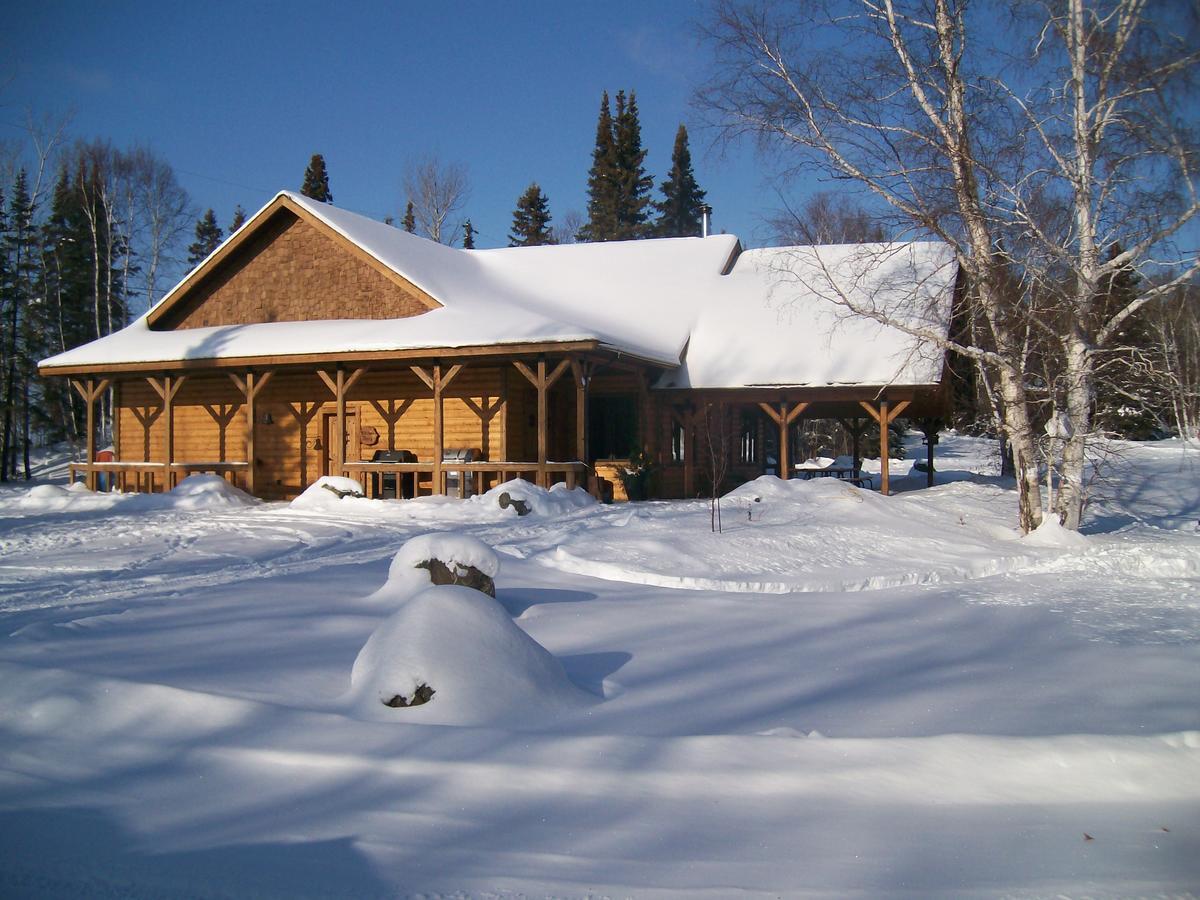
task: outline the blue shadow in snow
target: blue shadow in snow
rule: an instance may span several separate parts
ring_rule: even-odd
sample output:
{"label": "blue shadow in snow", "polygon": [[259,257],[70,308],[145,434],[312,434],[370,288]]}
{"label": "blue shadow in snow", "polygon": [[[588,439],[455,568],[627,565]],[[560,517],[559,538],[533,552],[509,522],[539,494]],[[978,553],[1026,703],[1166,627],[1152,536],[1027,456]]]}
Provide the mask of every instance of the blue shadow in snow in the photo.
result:
{"label": "blue shadow in snow", "polygon": [[571,681],[578,687],[601,698],[605,698],[604,687],[604,680],[615,673],[633,658],[631,653],[620,651],[577,654],[558,657]]}
{"label": "blue shadow in snow", "polygon": [[145,847],[146,841],[135,837],[103,811],[87,808],[10,810],[0,813],[0,895],[9,900],[32,898],[43,900],[104,896],[128,898],[197,897],[315,898],[320,897],[381,898],[395,896],[395,888],[376,876],[369,861],[346,838],[290,843],[248,843],[187,852],[157,853]]}
{"label": "blue shadow in snow", "polygon": [[496,598],[512,617],[518,617],[529,608],[540,604],[585,602],[596,599],[597,595],[591,592],[563,589],[518,587],[497,589]]}

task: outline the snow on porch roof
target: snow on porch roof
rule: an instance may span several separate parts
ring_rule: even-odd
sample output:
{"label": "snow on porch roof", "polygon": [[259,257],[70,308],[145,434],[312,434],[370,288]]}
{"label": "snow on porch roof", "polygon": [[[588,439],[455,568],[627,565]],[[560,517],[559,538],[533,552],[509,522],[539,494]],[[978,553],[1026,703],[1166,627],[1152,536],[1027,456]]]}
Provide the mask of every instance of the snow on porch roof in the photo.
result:
{"label": "snow on porch roof", "polygon": [[[469,251],[447,247],[351,212],[287,191],[284,197],[435,298],[443,307],[403,319],[284,322],[153,331],[143,316],[123,330],[41,362],[46,369],[219,358],[324,354],[594,340],[611,349],[676,368],[660,381],[662,387],[736,387],[764,384],[933,384],[941,379],[941,354],[928,343],[866,319],[841,320],[830,298],[841,293],[856,297],[888,295],[895,304],[913,297],[913,315],[936,334],[946,334],[956,269],[949,247],[930,243],[786,249],[742,252],[729,270],[740,243],[732,235]],[[274,200],[242,227],[253,227]]]}

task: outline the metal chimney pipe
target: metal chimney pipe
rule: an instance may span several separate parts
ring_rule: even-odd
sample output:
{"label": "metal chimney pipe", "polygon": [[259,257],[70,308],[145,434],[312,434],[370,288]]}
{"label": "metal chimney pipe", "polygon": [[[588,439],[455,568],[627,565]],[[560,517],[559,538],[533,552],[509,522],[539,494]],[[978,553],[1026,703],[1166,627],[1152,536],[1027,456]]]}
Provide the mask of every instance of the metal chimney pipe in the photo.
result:
{"label": "metal chimney pipe", "polygon": [[712,212],[712,207],[704,203],[700,208],[701,216],[702,234],[702,238],[706,238],[709,233],[709,218]]}

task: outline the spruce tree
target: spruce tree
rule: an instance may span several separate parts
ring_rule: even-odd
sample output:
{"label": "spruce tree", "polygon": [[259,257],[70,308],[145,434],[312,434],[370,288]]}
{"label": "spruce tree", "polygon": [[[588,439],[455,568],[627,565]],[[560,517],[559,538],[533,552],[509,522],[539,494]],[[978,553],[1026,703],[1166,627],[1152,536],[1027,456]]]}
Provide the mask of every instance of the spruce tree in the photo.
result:
{"label": "spruce tree", "polygon": [[551,218],[548,200],[536,182],[531,184],[518,200],[513,216],[513,224],[509,238],[509,246],[535,246],[555,243],[549,224]]}
{"label": "spruce tree", "polygon": [[402,222],[403,230],[411,234],[415,232],[415,210],[413,201],[409,200],[407,203],[405,213]]}
{"label": "spruce tree", "polygon": [[188,248],[188,264],[193,267],[208,257],[220,244],[223,238],[223,233],[216,221],[214,212],[210,207],[201,219],[196,222],[195,233],[196,240]]}
{"label": "spruce tree", "polygon": [[667,179],[659,186],[664,199],[654,204],[658,214],[654,227],[655,236],[662,237],[698,236],[701,232],[702,209],[706,193],[698,187],[693,173],[686,127],[682,123],[678,129],[673,147],[671,168]]}
{"label": "spruce tree", "polygon": [[243,208],[239,203],[235,208],[231,222],[228,229],[228,234],[232,235],[236,231],[244,224],[247,219],[247,214]]}
{"label": "spruce tree", "polygon": [[303,184],[301,188],[301,194],[318,201],[332,203],[333,199],[325,162],[321,154],[313,154],[305,172]]}
{"label": "spruce tree", "polygon": [[[90,257],[88,229],[79,191],[64,166],[60,170],[53,194],[49,217],[42,226],[40,238],[42,253],[37,291],[43,302],[31,307],[30,328],[35,356],[42,358],[80,345],[95,337],[92,304],[92,265]],[[84,411],[65,378],[50,378],[40,382],[41,405],[49,433],[56,438],[77,438],[84,429]]]}
{"label": "spruce tree", "polygon": [[471,250],[475,249],[474,235],[477,233],[472,224],[470,219],[467,219],[463,225],[464,236],[463,243],[463,249]]}
{"label": "spruce tree", "polygon": [[588,178],[588,201],[587,210],[588,220],[581,230],[578,237],[583,241],[605,241],[614,239],[617,232],[618,181],[616,167],[616,151],[614,135],[614,127],[608,94],[606,90],[602,95],[591,167]]}
{"label": "spruce tree", "polygon": [[614,124],[614,164],[616,183],[616,227],[613,239],[624,240],[648,237],[651,231],[648,221],[651,203],[650,194],[653,184],[643,165],[646,154],[641,142],[640,124],[635,92],[630,92],[627,103],[623,90],[617,94],[617,109]]}
{"label": "spruce tree", "polygon": [[4,259],[2,291],[4,318],[3,353],[4,362],[3,423],[0,438],[0,482],[16,475],[18,417],[18,404],[26,394],[26,382],[32,375],[33,361],[22,339],[26,333],[26,318],[34,295],[35,255],[32,200],[29,195],[26,174],[23,169],[18,172],[14,183],[6,221],[1,222],[0,254]]}

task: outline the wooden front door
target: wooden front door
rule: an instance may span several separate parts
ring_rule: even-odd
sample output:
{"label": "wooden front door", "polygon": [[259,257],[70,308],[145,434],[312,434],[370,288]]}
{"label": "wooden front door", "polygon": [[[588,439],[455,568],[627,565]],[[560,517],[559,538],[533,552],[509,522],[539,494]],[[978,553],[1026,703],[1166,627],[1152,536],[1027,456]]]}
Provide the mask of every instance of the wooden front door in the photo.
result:
{"label": "wooden front door", "polygon": [[[337,415],[333,412],[322,412],[322,433],[323,450],[321,457],[321,475],[340,474],[334,472],[339,437],[337,433]],[[359,432],[357,411],[347,410],[345,414],[345,461],[358,461],[360,457]]]}

